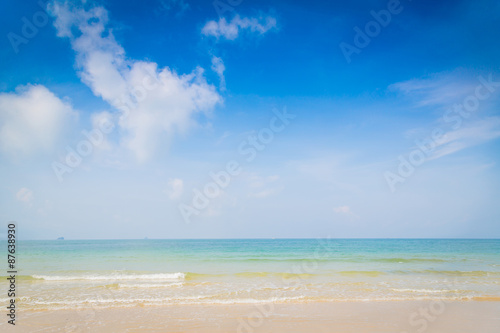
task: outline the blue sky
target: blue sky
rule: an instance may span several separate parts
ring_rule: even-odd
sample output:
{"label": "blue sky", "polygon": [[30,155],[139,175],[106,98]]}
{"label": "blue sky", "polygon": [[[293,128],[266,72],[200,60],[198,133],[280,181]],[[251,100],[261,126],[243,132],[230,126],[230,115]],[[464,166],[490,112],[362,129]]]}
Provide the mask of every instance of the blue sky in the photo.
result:
{"label": "blue sky", "polygon": [[[332,2],[219,0],[217,9],[212,1],[152,0],[140,2],[96,1],[2,2],[0,82],[0,151],[1,167],[0,218],[5,221],[17,221],[23,239],[82,238],[182,238],[337,237],[500,237],[500,153],[500,44],[500,4],[494,1],[372,1]],[[346,45],[357,52],[345,53]]]}

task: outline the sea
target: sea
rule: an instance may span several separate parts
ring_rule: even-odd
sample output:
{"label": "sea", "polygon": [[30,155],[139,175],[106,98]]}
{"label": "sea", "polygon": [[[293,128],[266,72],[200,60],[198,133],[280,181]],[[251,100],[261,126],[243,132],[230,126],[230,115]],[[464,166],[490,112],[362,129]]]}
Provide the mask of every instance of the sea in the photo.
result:
{"label": "sea", "polygon": [[[82,240],[18,241],[16,256],[16,302],[18,309],[33,311],[68,309],[84,306],[95,308],[165,306],[197,304],[228,304],[314,302],[437,300],[500,300],[500,240],[456,239],[236,239],[168,240],[145,239],[141,240]],[[0,285],[2,305],[8,303],[7,292],[9,286],[6,255]],[[7,244],[4,240],[0,245],[7,252]]]}

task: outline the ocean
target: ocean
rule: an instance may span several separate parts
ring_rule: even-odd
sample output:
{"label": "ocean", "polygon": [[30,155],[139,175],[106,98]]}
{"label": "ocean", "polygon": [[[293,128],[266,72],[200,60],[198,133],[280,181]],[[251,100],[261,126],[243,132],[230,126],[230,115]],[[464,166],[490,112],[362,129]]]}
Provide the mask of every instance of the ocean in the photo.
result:
{"label": "ocean", "polygon": [[[308,302],[387,301],[437,299],[448,300],[500,300],[500,240],[426,239],[250,239],[210,240],[87,240],[17,241],[17,305],[19,309],[36,310],[65,309],[86,306],[95,308],[193,304],[219,304]],[[8,290],[6,259],[0,289]],[[4,240],[0,245],[6,249],[7,245]],[[2,301],[7,302],[6,293]]]}

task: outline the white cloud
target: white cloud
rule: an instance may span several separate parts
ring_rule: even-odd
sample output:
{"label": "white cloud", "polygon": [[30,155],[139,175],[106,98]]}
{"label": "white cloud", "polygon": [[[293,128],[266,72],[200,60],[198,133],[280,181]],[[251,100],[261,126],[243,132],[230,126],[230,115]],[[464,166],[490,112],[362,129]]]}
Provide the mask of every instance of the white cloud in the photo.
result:
{"label": "white cloud", "polygon": [[225,67],[223,60],[219,57],[213,56],[211,60],[212,64],[211,69],[219,76],[220,82],[220,86],[222,90],[225,90],[225,79],[224,75]]}
{"label": "white cloud", "polygon": [[333,209],[336,214],[343,215],[351,218],[355,218],[356,219],[360,217],[356,215],[356,214],[352,212],[351,208],[348,206],[341,206],[333,208]]}
{"label": "white cloud", "polygon": [[[443,110],[443,116],[439,118],[437,128],[445,135],[437,142],[432,142],[434,150],[429,157],[430,161],[495,139],[500,137],[500,117],[483,117],[482,114],[486,114],[490,111],[496,111],[497,106],[496,99],[500,91],[498,87],[499,83],[492,75],[474,76],[460,69],[451,72],[434,74],[428,77],[401,82],[391,85],[390,89],[401,92],[414,99],[418,106],[430,106]],[[414,138],[419,141],[421,137],[429,136],[429,128],[415,128],[406,131],[405,135],[409,138]],[[466,101],[477,100],[475,109]],[[452,125],[454,129],[444,130]],[[467,111],[469,107],[475,111]]]}
{"label": "white cloud", "polygon": [[95,113],[91,115],[92,131],[98,131],[102,136],[102,142],[95,146],[96,149],[106,150],[110,150],[112,146],[110,141],[108,139],[106,134],[102,132],[101,128],[102,128],[103,124],[114,124],[113,116],[110,112],[104,111],[103,112]]}
{"label": "white cloud", "polygon": [[18,86],[16,91],[11,93],[0,93],[0,149],[5,152],[15,155],[19,154],[24,155],[30,154],[41,151],[51,151],[62,133],[65,126],[70,119],[76,115],[72,108],[68,103],[61,100],[45,87],[41,85]]}
{"label": "white cloud", "polygon": [[225,131],[220,138],[216,141],[216,145],[217,145],[221,144],[224,140],[232,135],[232,133],[228,131]]}
{"label": "white cloud", "polygon": [[212,110],[216,104],[222,101],[214,86],[207,83],[203,75],[203,69],[197,68],[190,74],[179,75],[167,67],[159,68],[155,62],[137,61],[126,58],[124,49],[118,44],[113,35],[111,29],[107,28],[108,20],[107,11],[101,7],[94,7],[88,10],[77,8],[67,3],[61,4],[55,3],[49,8],[56,19],[54,23],[60,37],[68,37],[76,54],[76,61],[82,81],[90,87],[95,95],[101,97],[111,105],[122,112],[119,122],[120,127],[128,134],[122,143],[134,152],[139,161],[144,161],[152,155],[161,139],[170,139],[175,132],[185,131],[194,124],[193,115],[200,112],[206,114]]}
{"label": "white cloud", "polygon": [[185,3],[184,0],[161,0],[160,2],[160,6],[161,10],[170,11],[174,11],[176,12],[175,16],[181,16],[184,12],[190,8],[189,4]]}
{"label": "white cloud", "polygon": [[17,200],[25,203],[29,204],[32,202],[33,198],[33,191],[27,188],[22,187],[16,194],[16,196]]}
{"label": "white cloud", "polygon": [[[463,103],[466,98],[477,95],[479,90],[481,95],[486,94],[484,99],[481,97],[481,105],[487,104],[493,101],[494,97],[500,92],[498,88],[498,81],[493,78],[491,73],[477,76],[478,72],[469,72],[460,68],[450,72],[436,73],[422,78],[418,78],[392,84],[387,88],[391,91],[400,93],[413,100],[418,107],[428,106],[439,107],[451,107],[457,103]],[[487,88],[483,85],[487,82]]]}
{"label": "white cloud", "polygon": [[334,211],[337,213],[344,213],[342,214],[350,213],[350,208],[347,206],[340,206],[335,208],[334,207]]}
{"label": "white cloud", "polygon": [[254,33],[257,33],[261,35],[276,27],[276,19],[270,16],[263,18],[248,18],[246,17],[242,18],[238,15],[237,15],[228,23],[226,19],[222,17],[217,21],[212,20],[206,23],[202,30],[202,34],[215,37],[218,39],[222,37],[229,40],[235,40],[239,35],[240,31],[245,30],[249,30]]}
{"label": "white cloud", "polygon": [[470,76],[470,75],[457,70],[457,71],[449,73],[437,73],[424,78],[413,79],[393,84],[388,87],[391,91],[400,92],[415,99],[417,106],[430,106],[434,105],[441,106],[450,106],[462,100],[466,96],[474,92],[474,89],[479,83],[476,78]]}
{"label": "white cloud", "polygon": [[446,133],[443,138],[436,143],[435,149],[430,157],[431,160],[435,159],[457,152],[466,148],[478,145],[496,139],[500,137],[500,117],[491,117],[476,121],[465,127],[452,131]]}
{"label": "white cloud", "polygon": [[250,193],[248,196],[250,197],[257,198],[264,198],[268,197],[277,193],[282,189],[280,188],[268,188],[254,193]]}
{"label": "white cloud", "polygon": [[184,188],[184,184],[182,179],[174,178],[175,179],[170,179],[168,183],[168,187],[166,192],[169,198],[173,200],[178,198],[182,195]]}
{"label": "white cloud", "polygon": [[264,187],[278,180],[279,176],[278,175],[274,175],[265,177],[261,176],[256,173],[248,173],[247,175],[248,183],[249,187],[253,188],[257,188]]}
{"label": "white cloud", "polygon": [[278,193],[284,188],[279,185],[272,185],[279,180],[279,176],[275,175],[264,177],[258,175],[253,173],[247,175],[248,177],[248,187],[254,190],[248,194],[248,197],[259,198],[264,198]]}

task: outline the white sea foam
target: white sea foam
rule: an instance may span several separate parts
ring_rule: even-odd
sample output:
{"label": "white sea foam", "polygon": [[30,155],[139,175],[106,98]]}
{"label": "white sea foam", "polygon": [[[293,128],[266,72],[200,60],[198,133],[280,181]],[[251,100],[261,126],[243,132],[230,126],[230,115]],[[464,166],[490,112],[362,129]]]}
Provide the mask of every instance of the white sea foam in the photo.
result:
{"label": "white sea foam", "polygon": [[391,290],[399,292],[412,292],[419,293],[417,292],[424,293],[439,293],[452,292],[452,290],[439,290],[421,289],[400,289],[394,288]]}
{"label": "white sea foam", "polygon": [[176,283],[160,284],[155,283],[153,284],[125,284],[119,283],[118,286],[120,288],[161,288],[176,287],[180,287],[184,285],[184,283],[182,282],[174,282]]}
{"label": "white sea foam", "polygon": [[52,306],[56,305],[63,306],[70,306],[79,305],[83,306],[87,305],[100,306],[107,304],[116,305],[118,306],[126,304],[136,304],[141,303],[151,305],[187,304],[245,304],[268,303],[283,303],[301,300],[305,298],[304,296],[290,297],[275,297],[264,299],[222,299],[212,298],[215,296],[190,296],[175,298],[120,298],[104,299],[98,298],[94,299],[68,300],[51,301],[35,300],[25,300],[25,305],[47,305]]}
{"label": "white sea foam", "polygon": [[107,281],[114,280],[139,280],[158,281],[162,281],[183,280],[185,277],[185,273],[178,272],[176,273],[167,273],[145,274],[122,274],[100,275],[84,275],[80,276],[76,275],[72,276],[71,275],[65,276],[36,275],[32,275],[33,278],[38,279],[42,279],[48,281],[57,281],[80,280],[103,280]]}
{"label": "white sea foam", "polygon": [[59,309],[70,309],[87,308],[129,307],[138,305],[153,306],[186,305],[235,304],[266,304],[270,303],[311,302],[367,302],[388,301],[425,300],[441,300],[445,301],[460,300],[468,300],[472,297],[386,297],[364,298],[316,298],[312,299],[304,296],[288,297],[273,297],[261,299],[248,298],[222,299],[211,296],[200,296],[191,297],[165,298],[124,298],[102,299],[98,298],[94,299],[68,300],[51,301],[35,300],[26,300],[22,305],[26,307],[33,306],[37,308],[45,308],[54,310]]}

